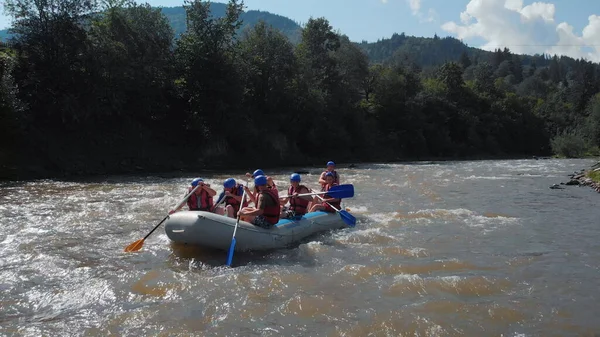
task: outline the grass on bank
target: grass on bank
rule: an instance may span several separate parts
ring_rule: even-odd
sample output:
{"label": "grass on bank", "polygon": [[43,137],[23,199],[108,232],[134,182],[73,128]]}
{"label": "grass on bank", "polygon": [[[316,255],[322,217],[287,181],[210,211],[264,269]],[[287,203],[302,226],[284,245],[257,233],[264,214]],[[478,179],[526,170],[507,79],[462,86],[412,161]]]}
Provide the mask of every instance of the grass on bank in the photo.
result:
{"label": "grass on bank", "polygon": [[600,171],[591,171],[587,173],[587,176],[593,180],[594,181],[598,183],[600,183]]}

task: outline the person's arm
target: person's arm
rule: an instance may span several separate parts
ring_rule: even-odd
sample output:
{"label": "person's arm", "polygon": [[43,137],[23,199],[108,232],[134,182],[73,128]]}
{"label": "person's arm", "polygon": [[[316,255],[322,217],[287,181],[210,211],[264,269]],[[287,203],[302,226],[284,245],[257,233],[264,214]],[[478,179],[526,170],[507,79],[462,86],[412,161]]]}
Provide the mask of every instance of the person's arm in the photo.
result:
{"label": "person's arm", "polygon": [[256,205],[256,199],[254,193],[253,194],[247,186],[244,186],[245,191],[247,196],[250,201],[255,203]]}
{"label": "person's arm", "polygon": [[213,197],[218,193],[208,185],[203,183],[202,188],[203,189],[207,192],[210,197]]}
{"label": "person's arm", "polygon": [[325,172],[323,172],[320,176],[319,180],[319,184],[323,185],[327,184],[326,180],[325,179]]}
{"label": "person's arm", "polygon": [[254,216],[258,216],[263,214],[265,205],[264,200],[264,195],[260,194],[258,198],[258,204],[256,208],[251,211],[244,210],[240,211],[242,215]]}

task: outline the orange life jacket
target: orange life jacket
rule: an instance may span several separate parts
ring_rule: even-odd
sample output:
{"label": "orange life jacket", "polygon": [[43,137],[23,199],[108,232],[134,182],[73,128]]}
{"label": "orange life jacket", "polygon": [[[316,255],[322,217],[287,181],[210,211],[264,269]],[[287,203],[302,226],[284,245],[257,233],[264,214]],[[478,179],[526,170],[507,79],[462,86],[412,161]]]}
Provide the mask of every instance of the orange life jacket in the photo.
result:
{"label": "orange life jacket", "polygon": [[[210,211],[213,206],[213,198],[209,196],[208,192],[202,189],[199,197],[195,191],[188,199],[187,203],[189,210],[196,211]],[[192,191],[192,187],[188,188],[188,193]]]}
{"label": "orange life jacket", "polygon": [[[301,197],[296,198],[290,197],[290,210],[291,210],[295,211],[296,215],[303,215],[306,213],[309,202],[310,201],[300,198]],[[289,187],[288,191],[288,195],[291,195],[303,189],[309,190],[303,185],[299,185],[297,189],[296,189],[292,186]]]}

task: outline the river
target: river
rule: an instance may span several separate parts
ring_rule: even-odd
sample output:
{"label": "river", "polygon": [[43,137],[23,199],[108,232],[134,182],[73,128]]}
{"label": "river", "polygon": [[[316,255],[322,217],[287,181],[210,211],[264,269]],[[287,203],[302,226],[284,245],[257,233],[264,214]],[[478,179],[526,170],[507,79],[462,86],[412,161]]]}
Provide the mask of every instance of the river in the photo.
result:
{"label": "river", "polygon": [[[224,267],[227,253],[172,245],[160,227],[137,253],[123,253],[124,246],[145,236],[183,196],[191,177],[105,177],[82,181],[48,180],[0,183],[0,335],[32,336],[93,335],[304,336],[599,336],[600,326],[600,195],[589,188],[572,186],[557,191],[548,186],[568,179],[567,174],[591,166],[593,160],[515,160],[507,161],[439,162],[391,164],[365,164],[339,170],[343,183],[354,183],[356,196],[343,204],[359,219],[356,227],[319,234],[292,248],[263,253],[235,253],[233,268]],[[281,186],[286,185],[289,172],[275,170],[270,173]],[[302,177],[314,189],[320,170],[304,168],[313,174]],[[204,177],[213,185],[220,185],[226,175]]]}

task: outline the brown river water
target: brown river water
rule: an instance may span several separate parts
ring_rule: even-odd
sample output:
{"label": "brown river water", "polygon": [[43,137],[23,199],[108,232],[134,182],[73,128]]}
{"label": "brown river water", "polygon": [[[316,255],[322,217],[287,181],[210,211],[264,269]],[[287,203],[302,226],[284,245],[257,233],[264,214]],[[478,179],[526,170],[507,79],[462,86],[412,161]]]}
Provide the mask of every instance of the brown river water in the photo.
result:
{"label": "brown river water", "polygon": [[[512,161],[438,162],[403,164],[365,164],[353,169],[339,169],[343,182],[355,185],[355,196],[344,203],[358,219],[356,227],[317,234],[290,248],[268,252],[235,253],[233,268],[225,267],[227,253],[171,244],[161,227],[147,240],[139,253],[123,253],[124,246],[145,236],[183,196],[192,176],[101,177],[84,181],[40,181],[0,183],[0,336],[90,336],[94,335],[165,336],[600,336],[600,195],[589,188],[571,186],[557,191],[548,186],[568,179],[567,174],[591,166],[593,160],[516,160]],[[320,169],[304,168],[313,174],[303,176],[303,181],[315,189]],[[276,170],[269,172],[281,186],[287,185],[288,171]],[[226,175],[203,177],[218,187]]]}

